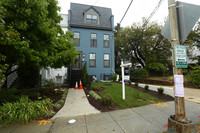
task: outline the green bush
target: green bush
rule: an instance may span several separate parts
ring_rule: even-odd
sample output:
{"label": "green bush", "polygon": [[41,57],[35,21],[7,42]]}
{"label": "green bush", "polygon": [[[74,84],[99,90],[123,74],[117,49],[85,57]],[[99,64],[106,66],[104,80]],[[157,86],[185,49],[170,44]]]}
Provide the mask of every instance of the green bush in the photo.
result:
{"label": "green bush", "polygon": [[55,84],[53,80],[54,79],[43,79],[42,84],[43,88],[55,88]]}
{"label": "green bush", "polygon": [[183,68],[182,71],[183,75],[187,75],[188,74],[188,70]]}
{"label": "green bush", "polygon": [[130,72],[130,76],[132,81],[135,79],[147,78],[148,76],[148,71],[145,69],[136,69],[132,70],[131,68]]}
{"label": "green bush", "polygon": [[93,96],[96,100],[101,100],[101,97],[95,92],[91,90],[90,92],[89,90],[89,94]]}
{"label": "green bush", "polygon": [[144,89],[147,90],[149,89],[149,86],[147,85],[145,85]]}
{"label": "green bush", "polygon": [[7,89],[3,88],[2,89],[0,92],[0,107],[3,103],[8,102],[14,102],[18,100],[19,100],[20,96],[15,94],[18,92],[17,91],[17,89],[15,88],[11,88]]}
{"label": "green bush", "polygon": [[106,95],[102,96],[101,101],[104,103],[102,104],[106,104],[107,105],[112,103],[113,96],[110,94],[104,94]]}
{"label": "green bush", "polygon": [[137,83],[136,81],[134,85],[137,87],[139,85],[138,81]]}
{"label": "green bush", "polygon": [[53,106],[57,109],[61,108],[62,105],[59,103],[57,103]]}
{"label": "green bush", "polygon": [[88,71],[87,73],[86,63],[85,63],[82,70],[82,81],[84,86],[87,86],[88,84]]}
{"label": "green bush", "polygon": [[17,122],[28,122],[37,118],[41,116],[45,116],[47,111],[51,110],[53,106],[53,105],[52,101],[48,98],[44,100],[38,101],[34,101],[34,102],[29,99],[27,98],[29,97],[21,97],[18,102],[12,103],[6,102],[8,103],[3,104],[3,106],[0,106],[0,124],[5,124]]}
{"label": "green bush", "polygon": [[163,94],[164,90],[164,88],[160,87],[161,88],[157,88],[157,91],[161,94]]}
{"label": "green bush", "polygon": [[98,90],[98,87],[92,85],[91,88],[91,90]]}
{"label": "green bush", "polygon": [[115,82],[117,78],[117,74],[116,73],[112,75],[112,81]]}
{"label": "green bush", "polygon": [[195,65],[197,66],[192,67],[192,69],[187,75],[188,78],[190,82],[191,82],[197,86],[199,89],[200,87],[200,66],[199,65]]}
{"label": "green bush", "polygon": [[157,72],[165,72],[167,70],[165,66],[161,63],[151,63],[147,65],[146,64],[146,69],[150,71]]}
{"label": "green bush", "polygon": [[61,104],[64,104],[65,102],[66,101],[62,99],[58,102]]}
{"label": "green bush", "polygon": [[131,80],[129,80],[129,85],[131,85]]}

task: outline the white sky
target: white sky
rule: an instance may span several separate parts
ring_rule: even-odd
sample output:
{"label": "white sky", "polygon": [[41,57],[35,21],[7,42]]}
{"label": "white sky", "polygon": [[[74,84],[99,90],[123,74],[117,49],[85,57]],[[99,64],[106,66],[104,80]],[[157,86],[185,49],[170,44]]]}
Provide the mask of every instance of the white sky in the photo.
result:
{"label": "white sky", "polygon": [[[77,3],[91,5],[99,6],[104,7],[110,8],[112,9],[112,13],[114,16],[114,21],[115,25],[120,22],[125,12],[131,1],[132,0],[58,0],[59,4],[60,8],[61,6],[61,12],[59,13],[67,14],[70,7],[70,2]],[[121,24],[122,27],[129,26],[130,26],[134,23],[141,22],[143,17],[149,17],[149,16],[157,5],[160,0],[133,0],[133,2],[126,15]],[[164,25],[164,21],[168,15],[168,0],[164,0],[162,4],[154,15],[151,19],[150,21],[155,21],[159,23],[160,24]],[[180,1],[198,5],[200,5],[200,0],[178,0]]]}

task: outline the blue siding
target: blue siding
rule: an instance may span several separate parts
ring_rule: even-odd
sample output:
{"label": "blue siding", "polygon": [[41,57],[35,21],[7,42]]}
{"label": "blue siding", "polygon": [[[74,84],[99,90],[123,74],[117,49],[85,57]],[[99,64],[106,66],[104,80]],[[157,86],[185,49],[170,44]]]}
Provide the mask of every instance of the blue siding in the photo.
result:
{"label": "blue siding", "polygon": [[[81,52],[86,54],[85,55],[84,62],[82,62],[83,65],[85,61],[87,65],[88,76],[89,75],[95,75],[97,78],[97,80],[103,80],[103,75],[106,74],[112,75],[113,74],[115,70],[114,53],[114,35],[113,31],[99,30],[92,29],[76,28],[71,27],[71,32],[79,32],[80,34],[80,46],[76,46],[76,47],[78,51],[83,51]],[[96,53],[96,67],[89,67],[89,54],[92,53]],[[91,33],[96,33],[97,35],[97,47],[91,47],[90,44],[90,37]],[[108,34],[109,36],[109,48],[104,48],[103,45],[103,36],[104,34]],[[104,54],[109,54],[110,56],[110,66],[109,68],[105,68],[104,65]]]}

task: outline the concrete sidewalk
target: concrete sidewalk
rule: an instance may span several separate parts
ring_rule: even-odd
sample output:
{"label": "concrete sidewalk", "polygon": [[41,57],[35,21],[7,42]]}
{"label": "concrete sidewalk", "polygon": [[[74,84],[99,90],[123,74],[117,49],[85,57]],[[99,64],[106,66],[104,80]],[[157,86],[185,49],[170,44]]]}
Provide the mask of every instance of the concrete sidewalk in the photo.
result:
{"label": "concrete sidewalk", "polygon": [[[187,100],[195,102],[200,104],[200,89],[192,88],[184,87],[185,99],[187,99]],[[163,93],[171,96],[174,97],[174,93],[173,86],[169,86],[159,85],[161,86],[157,85],[154,85],[139,83],[138,87],[139,86],[144,88],[145,85],[148,85],[149,86],[149,90],[157,91],[157,88],[161,87],[165,90],[164,91]],[[134,82],[131,83],[134,84]]]}
{"label": "concrete sidewalk", "polygon": [[[83,90],[78,90],[70,89],[64,106],[52,119],[48,120],[49,122],[45,125],[39,125],[39,121],[32,122],[26,125],[22,124],[17,124],[7,125],[6,127],[0,128],[0,133],[109,133],[113,132],[118,133],[160,133],[167,130],[168,118],[169,116],[174,114],[175,107],[173,102],[166,102],[158,104],[153,104],[139,107],[113,111],[110,112],[100,113],[89,104]],[[200,122],[200,104],[198,104],[187,100],[185,101],[186,109],[186,113],[187,117],[195,123]],[[73,124],[69,124],[68,121],[75,118],[76,122]],[[90,114],[92,113],[98,113],[96,114]]]}
{"label": "concrete sidewalk", "polygon": [[84,115],[100,113],[100,111],[99,111],[89,104],[89,103],[86,96],[84,90],[82,89],[78,89],[76,90],[72,88],[70,89],[69,89],[67,97],[64,105],[57,113],[52,119],[54,119],[60,117],[71,117],[75,116]]}

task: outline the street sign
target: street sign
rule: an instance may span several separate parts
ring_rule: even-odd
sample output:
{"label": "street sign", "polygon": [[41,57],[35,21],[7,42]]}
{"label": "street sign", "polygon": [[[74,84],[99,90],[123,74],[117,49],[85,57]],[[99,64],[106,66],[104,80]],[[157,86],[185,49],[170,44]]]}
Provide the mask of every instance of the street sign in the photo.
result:
{"label": "street sign", "polygon": [[[178,20],[179,36],[179,40],[182,45],[185,41],[187,37],[191,30],[194,26],[200,17],[200,7],[199,5],[195,5],[178,1],[176,1],[177,13]],[[165,37],[170,41],[175,38],[171,38],[170,31],[169,16],[168,16],[164,26],[161,32],[161,34]]]}
{"label": "street sign", "polygon": [[182,45],[176,45],[174,46],[175,54],[175,61],[176,67],[185,68],[187,68],[187,53],[186,46]]}

